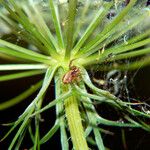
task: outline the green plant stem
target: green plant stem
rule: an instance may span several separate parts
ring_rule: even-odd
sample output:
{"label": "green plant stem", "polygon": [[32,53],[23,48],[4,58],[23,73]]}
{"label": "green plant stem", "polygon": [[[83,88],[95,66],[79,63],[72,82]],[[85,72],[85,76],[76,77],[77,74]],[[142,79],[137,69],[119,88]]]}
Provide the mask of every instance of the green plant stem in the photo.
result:
{"label": "green plant stem", "polygon": [[68,99],[65,100],[65,110],[68,123],[73,144],[75,150],[87,150],[89,149],[86,141],[83,128],[80,114],[78,106],[78,103],[76,98],[75,95],[70,96]]}

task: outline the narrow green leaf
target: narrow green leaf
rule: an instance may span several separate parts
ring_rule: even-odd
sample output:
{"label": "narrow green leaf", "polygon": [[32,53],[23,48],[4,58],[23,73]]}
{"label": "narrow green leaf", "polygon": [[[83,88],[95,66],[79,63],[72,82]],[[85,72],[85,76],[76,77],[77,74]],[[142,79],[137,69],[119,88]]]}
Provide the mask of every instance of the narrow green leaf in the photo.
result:
{"label": "narrow green leaf", "polygon": [[115,48],[111,48],[107,50],[102,56],[103,59],[103,55],[105,56],[111,54],[111,53],[115,55],[116,54],[117,54],[131,50],[135,49],[136,48],[141,47],[150,43],[150,38],[148,38],[146,39],[136,43],[131,44],[126,46]]}
{"label": "narrow green leaf", "polygon": [[100,94],[101,95],[102,95],[108,98],[108,99],[117,100],[117,98],[109,92],[98,88],[94,85],[93,84],[91,81],[89,76],[87,72],[83,67],[81,71],[83,72],[82,78],[86,85],[92,89],[94,91]]}
{"label": "narrow green leaf", "polygon": [[129,4],[126,6],[112,22],[105,26],[104,30],[100,33],[92,40],[85,46],[84,47],[81,51],[80,49],[80,53],[77,54],[81,56],[83,54],[85,54],[87,57],[86,53],[88,53],[88,55],[89,55],[97,51],[97,50],[94,49],[94,48],[109,36],[110,36],[113,31],[113,29],[117,27],[116,24],[117,26],[120,22],[129,11],[133,6],[135,4],[136,0],[131,0]]}
{"label": "narrow green leaf", "polygon": [[[110,37],[100,44],[100,46],[96,47],[97,51],[103,47],[105,44],[105,46],[114,41],[123,35],[124,35],[125,38],[125,35],[124,34],[128,31],[129,31],[133,28],[135,28],[138,24],[142,22],[147,15],[148,14],[143,12],[144,14],[137,15],[137,17],[132,18],[128,21],[131,23],[128,24],[125,22],[120,23],[117,29],[115,30],[114,31]],[[124,38],[125,41],[121,44],[117,44],[113,47],[119,47],[125,45],[131,44],[131,43],[135,41],[131,40],[127,40],[127,42]]]}
{"label": "narrow green leaf", "polygon": [[120,64],[116,65],[108,66],[99,67],[99,70],[104,71],[106,71],[114,69],[118,69],[123,71],[124,70],[134,70],[139,69],[150,64],[150,57],[148,56],[146,57],[136,61],[130,62],[130,64],[129,65],[125,64]]}
{"label": "narrow green leaf", "polygon": [[106,3],[103,7],[99,9],[99,10],[96,14],[96,15],[93,20],[89,25],[88,27],[78,42],[75,46],[72,52],[75,54],[77,53],[80,48],[81,48],[84,43],[93,32],[96,27],[102,23],[103,19],[106,15],[108,12],[108,11],[112,5],[112,3]]}
{"label": "narrow green leaf", "polygon": [[39,117],[38,114],[35,118],[35,133],[34,146],[33,150],[40,150],[40,139],[39,126]]}
{"label": "narrow green leaf", "polygon": [[10,129],[0,141],[0,142],[7,138],[16,127],[23,121],[26,115],[27,114],[25,114],[21,115],[17,120],[17,121],[14,122],[13,125]]}
{"label": "narrow green leaf", "polygon": [[[94,64],[102,64],[105,60],[107,60],[107,62],[111,62],[111,61],[114,62],[115,61],[123,59],[132,58],[132,57],[135,57],[150,53],[150,48],[149,47],[148,48],[138,49],[130,52],[130,50],[126,52],[115,55],[113,55],[113,53],[110,52],[109,54],[107,54],[107,56],[105,55],[107,52],[104,54],[103,56],[99,55],[98,53],[90,56],[91,56],[83,60],[82,58],[81,63],[83,66],[88,66],[88,64],[92,65],[92,64],[94,65]],[[102,67],[98,67],[99,70],[103,69],[102,70],[109,70],[109,69],[106,69],[108,67],[108,68],[110,68],[110,66],[108,66],[105,68],[105,66],[104,67],[105,69],[102,68]],[[112,54],[112,57],[111,56],[109,57],[109,54],[111,55]],[[119,66],[116,66],[117,67],[121,66],[118,64]],[[122,49],[124,49],[123,47]],[[104,55],[106,56],[104,57]],[[121,49],[121,48],[120,49]],[[132,49],[131,49],[132,50]],[[109,59],[108,59],[109,58]],[[120,68],[121,68],[121,67]]]}
{"label": "narrow green leaf", "polygon": [[33,114],[31,116],[32,118],[35,114],[36,115],[43,112],[44,111],[54,106],[59,102],[62,101],[71,96],[71,91],[68,91],[68,92],[62,95],[61,95],[57,98],[48,104],[44,107],[38,111],[37,111]]}
{"label": "narrow green leaf", "polygon": [[35,26],[30,22],[28,18],[24,13],[22,10],[14,0],[11,0],[10,2],[14,8],[15,9],[15,13],[14,10],[10,8],[8,4],[3,0],[2,3],[3,4],[10,14],[10,17],[11,15],[13,19],[20,23],[23,27],[23,28],[29,32],[41,42],[46,48],[48,54],[53,56],[56,57],[58,56],[57,53],[53,47],[53,46],[50,41],[45,39]]}
{"label": "narrow green leaf", "polygon": [[59,19],[58,8],[57,4],[55,4],[53,0],[49,0],[50,8],[52,15],[53,20],[56,33],[58,41],[59,47],[63,49],[64,47],[64,43],[62,33]]}
{"label": "narrow green leaf", "polygon": [[44,70],[48,68],[48,66],[47,65],[39,64],[9,64],[11,65],[7,64],[9,65],[5,64],[4,65],[0,65],[0,71],[6,71],[11,70],[9,71],[16,70],[34,70],[41,69],[39,70],[43,69],[44,69]]}
{"label": "narrow green leaf", "polygon": [[[106,103],[111,104],[118,107],[119,105],[120,107],[120,105],[124,107],[127,106],[128,103],[124,102],[119,99],[115,98],[117,99],[114,99],[115,96],[109,93],[108,94],[110,95],[105,95],[105,93],[102,94],[98,92],[95,93],[97,94],[90,94],[84,91],[76,85],[74,87],[76,91],[76,93],[81,95],[82,96],[87,97],[91,99],[99,101],[101,103]],[[91,104],[93,103],[83,99],[82,101],[85,103],[90,104]],[[129,105],[132,105],[132,103],[129,103]],[[103,91],[106,92],[108,91]]]}
{"label": "narrow green leaf", "polygon": [[42,63],[49,64],[50,62],[49,63],[50,59],[49,61],[45,59],[34,56],[34,57],[31,55],[20,52],[13,49],[12,49],[5,47],[0,47],[0,52],[1,54],[5,54],[9,56],[11,56],[15,58],[20,59],[21,62],[31,61],[30,62],[32,61]]}
{"label": "narrow green leaf", "polygon": [[29,130],[30,137],[33,143],[34,143],[34,136],[32,131],[31,124],[28,126],[28,132]]}
{"label": "narrow green leaf", "polygon": [[14,145],[16,142],[19,136],[23,131],[26,127],[27,126],[28,126],[29,121],[29,117],[33,110],[30,110],[30,111],[23,121],[22,125],[20,126],[17,132],[13,138],[11,143],[8,149],[10,150],[13,149]]}
{"label": "narrow green leaf", "polygon": [[[0,44],[4,46],[8,47],[13,50],[16,51],[20,52],[20,53],[29,55],[30,56],[36,57],[47,60],[50,60],[50,57],[40,54],[36,52],[31,51],[33,50],[29,50],[27,49],[22,47],[15,44],[13,44],[9,42],[5,41],[1,39],[0,40]],[[2,48],[1,49],[2,51]]]}
{"label": "narrow green leaf", "polygon": [[42,97],[46,91],[49,86],[51,82],[58,67],[58,65],[54,66],[53,68],[49,67],[51,68],[48,68],[43,81],[42,87],[39,92],[35,99],[34,98],[34,103],[35,103],[42,98]]}
{"label": "narrow green leaf", "polygon": [[30,104],[25,110],[20,117],[22,117],[26,115],[27,113],[28,115],[28,111],[34,108],[35,108],[35,106],[38,102],[38,101],[42,99],[42,98],[45,94],[45,93],[51,82],[54,76],[55,71],[56,71],[58,67],[56,64],[56,66],[48,68],[45,75],[42,86],[39,92],[32,102]]}
{"label": "narrow green leaf", "polygon": [[147,131],[150,132],[150,128],[149,124],[146,123],[140,119],[138,119],[139,123],[141,124],[141,128],[142,128]]}
{"label": "narrow green leaf", "polygon": [[7,81],[21,78],[28,77],[36,75],[42,74],[46,71],[42,70],[34,70],[36,71],[32,70],[34,71],[27,71],[23,72],[19,73],[21,72],[12,74],[5,75],[1,75],[0,78],[0,82],[5,81]]}
{"label": "narrow green leaf", "polygon": [[150,114],[143,112],[130,108],[128,110],[132,115],[137,116],[141,116],[142,118],[142,116],[146,118],[150,118]]}
{"label": "narrow green leaf", "polygon": [[68,5],[69,9],[68,16],[68,20],[67,35],[67,45],[65,53],[65,57],[66,59],[70,58],[71,50],[73,46],[73,40],[74,30],[75,18],[76,12],[77,0],[70,0],[69,3],[69,7]]}
{"label": "narrow green leaf", "polygon": [[121,136],[122,142],[124,149],[127,149],[127,143],[125,131],[124,129],[121,129]]}
{"label": "narrow green leaf", "polygon": [[87,137],[87,142],[91,144],[90,145],[96,146],[97,145],[95,141],[92,137]]}
{"label": "narrow green leaf", "polygon": [[105,119],[100,116],[97,116],[97,120],[99,123],[100,124],[110,126],[124,127],[141,127],[139,125],[132,123],[123,123],[125,122],[122,123],[118,121],[112,121]]}
{"label": "narrow green leaf", "polygon": [[21,116],[22,119],[24,115],[25,117],[25,119],[24,119],[22,124],[19,129],[12,141],[9,147],[9,149],[12,149],[16,141],[17,140],[20,133],[27,125],[29,121],[29,119],[31,115],[32,114],[35,107],[34,107],[37,103],[42,97],[45,93],[45,92],[47,89],[54,75],[55,71],[56,71],[58,66],[57,65],[53,68],[48,68],[46,73],[45,76],[42,87],[36,97],[32,102],[33,103],[29,103],[31,104],[29,105]]}
{"label": "narrow green leaf", "polygon": [[59,128],[59,124],[57,123],[56,122],[53,126],[46,134],[40,141],[40,144],[44,144],[46,142],[56,133]]}
{"label": "narrow green leaf", "polygon": [[[51,44],[52,43],[56,50],[58,49],[58,45],[55,39],[47,25],[43,17],[36,6],[37,5],[33,2],[31,6],[30,4],[30,8],[26,7],[25,6],[27,5],[23,5],[24,9],[26,8],[27,9],[26,12],[28,13],[30,12],[30,16],[31,16],[33,17],[30,17],[34,19],[34,23],[35,25],[47,40],[48,42],[50,39]],[[32,11],[29,10],[31,10],[32,8],[35,13],[33,15]]]}
{"label": "narrow green leaf", "polygon": [[76,85],[74,85],[74,89],[75,88],[77,93],[81,95],[92,99],[99,100],[101,102],[107,102],[106,98],[102,96],[98,96],[93,94],[90,94],[84,91]]}
{"label": "narrow green leaf", "polygon": [[139,118],[137,118],[138,122],[136,121],[135,121],[128,116],[125,116],[126,119],[130,122],[134,124],[137,124],[138,125],[143,129],[149,132],[150,132],[150,128],[149,125],[144,122]]}
{"label": "narrow green leaf", "polygon": [[38,90],[42,83],[42,81],[39,82],[34,85],[33,85],[28,89],[24,91],[24,92],[17,96],[11,99],[6,101],[7,102],[0,103],[0,110],[3,110],[13,106],[19,103],[24,100],[31,95],[36,91]]}
{"label": "narrow green leaf", "polygon": [[148,48],[137,50],[131,52],[127,52],[122,54],[115,55],[113,58],[109,58],[111,59],[107,61],[114,61],[122,59],[125,59],[138,56],[143,55],[149,53],[150,53],[150,49],[148,46]]}
{"label": "narrow green leaf", "polygon": [[15,122],[9,122],[11,123],[6,123],[0,124],[3,126],[11,126],[15,124]]}
{"label": "narrow green leaf", "polygon": [[102,133],[110,135],[114,135],[114,133],[110,131],[109,132],[109,128],[108,130],[101,128],[98,127],[98,130]]}
{"label": "narrow green leaf", "polygon": [[[13,62],[17,63],[15,62],[21,62],[19,63],[23,62],[23,60],[20,58],[14,57],[16,56],[11,56],[6,54],[0,53],[1,60],[2,59],[7,60]],[[24,62],[28,63],[27,62],[31,60],[24,60]]]}
{"label": "narrow green leaf", "polygon": [[128,44],[132,44],[136,42],[140,41],[145,38],[147,38],[150,34],[150,29],[149,29],[145,31],[142,32],[144,33],[138,34],[138,35],[133,37],[127,41]]}
{"label": "narrow green leaf", "polygon": [[96,142],[97,146],[99,150],[105,150],[105,149],[101,135],[98,129],[94,128],[93,130]]}
{"label": "narrow green leaf", "polygon": [[[100,131],[98,127],[98,123],[96,118],[97,114],[97,113],[93,104],[92,103],[91,99],[87,96],[86,98],[85,96],[85,100],[89,102],[90,103],[83,103],[84,106],[86,110],[86,114],[87,114],[90,126],[86,129],[86,135],[90,133],[91,131],[91,129],[93,129],[95,137],[96,143],[95,143],[100,150],[102,148],[103,150],[104,146],[103,141],[101,137]],[[81,85],[80,83],[80,87],[84,90],[82,91],[87,92],[86,88],[83,82]],[[98,133],[95,133],[96,132]]]}
{"label": "narrow green leaf", "polygon": [[[86,2],[84,4],[84,8],[83,8],[81,13],[79,17],[80,17],[79,20],[84,20],[86,17],[86,15],[89,9],[90,4],[90,0],[86,0]],[[80,31],[81,28],[82,30],[82,26],[83,26],[85,22],[76,20],[78,21],[76,25],[76,28],[73,39],[73,44],[74,44],[78,37],[78,35]]]}
{"label": "narrow green leaf", "polygon": [[[89,58],[87,58],[88,63],[86,64],[90,63],[95,64],[99,64],[103,62],[107,59],[108,59],[111,54],[112,56],[118,54],[125,52],[128,52],[135,49],[146,45],[150,43],[150,38],[146,38],[148,39],[145,39],[136,43],[130,44],[125,46],[121,45],[113,48],[113,47],[104,51],[104,53],[100,55],[96,54],[97,55],[93,55]],[[123,67],[116,66],[116,67],[123,68]],[[146,49],[145,54],[147,51]],[[84,61],[83,62],[84,64]]]}
{"label": "narrow green leaf", "polygon": [[45,75],[42,87],[39,92],[35,98],[25,110],[18,119],[13,126],[1,140],[1,141],[5,139],[19,124],[23,121],[23,122],[17,133],[13,139],[11,145],[10,144],[10,149],[12,148],[16,141],[19,135],[19,134],[27,124],[30,117],[33,112],[34,108],[35,110],[35,105],[39,100],[40,99],[41,99],[48,87],[51,81],[58,66],[53,67],[55,68],[51,68],[47,69],[47,71]]}
{"label": "narrow green leaf", "polygon": [[85,131],[85,136],[88,137],[92,131],[92,127],[90,126],[88,126]]}
{"label": "narrow green leaf", "polygon": [[8,15],[7,17],[5,14],[0,14],[0,17],[6,24],[7,25],[12,29],[13,29],[12,32],[14,34],[20,37],[22,37],[20,38],[28,42],[29,43],[30,43],[37,47],[39,51],[44,52],[42,53],[47,54],[47,51],[41,42],[28,32],[26,30],[22,30],[22,28],[15,22],[14,21],[11,17],[10,19]]}
{"label": "narrow green leaf", "polygon": [[61,138],[61,140],[62,150],[69,150],[69,146],[68,139],[65,127],[65,124],[64,124],[60,126]]}
{"label": "narrow green leaf", "polygon": [[18,141],[14,149],[16,150],[20,149],[21,145],[23,142],[22,142],[26,134],[26,129],[28,128],[25,128],[23,132],[22,130],[22,132],[19,136]]}
{"label": "narrow green leaf", "polygon": [[[35,32],[31,32],[35,34],[33,35],[37,35],[37,37],[41,37],[40,36],[42,37],[40,32],[35,28],[29,19],[25,14],[26,13],[27,15],[30,10],[28,8],[28,11],[24,13],[22,9],[17,3],[18,2],[13,1],[15,0],[10,0],[11,5],[12,5],[17,13],[17,14],[19,18],[19,22],[21,19],[22,24],[25,28],[29,30],[33,28],[35,31],[36,29],[36,34]],[[44,40],[45,39],[43,36],[43,39],[38,38],[41,40],[45,43]],[[29,26],[28,25],[30,25],[30,29]],[[51,43],[50,44],[51,46]]]}

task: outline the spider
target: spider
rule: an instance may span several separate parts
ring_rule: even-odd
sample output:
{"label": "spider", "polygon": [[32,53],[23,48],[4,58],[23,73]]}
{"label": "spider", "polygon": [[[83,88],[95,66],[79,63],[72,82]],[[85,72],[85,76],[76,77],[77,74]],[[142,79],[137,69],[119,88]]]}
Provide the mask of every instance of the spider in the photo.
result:
{"label": "spider", "polygon": [[80,75],[81,75],[80,70],[77,66],[72,66],[73,59],[72,61],[71,59],[69,66],[69,71],[63,76],[62,81],[64,84],[69,84],[73,82],[74,81],[78,80]]}

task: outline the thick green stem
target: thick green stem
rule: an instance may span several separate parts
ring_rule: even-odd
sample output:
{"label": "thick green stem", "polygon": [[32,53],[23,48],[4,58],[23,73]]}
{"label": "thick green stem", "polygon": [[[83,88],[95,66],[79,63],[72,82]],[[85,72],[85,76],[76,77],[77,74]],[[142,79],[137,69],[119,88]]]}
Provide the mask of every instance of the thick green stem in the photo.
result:
{"label": "thick green stem", "polygon": [[87,150],[89,149],[86,141],[83,128],[80,114],[78,106],[78,102],[75,96],[76,95],[72,95],[72,96],[65,100],[65,110],[68,123],[70,131],[71,137],[75,150]]}

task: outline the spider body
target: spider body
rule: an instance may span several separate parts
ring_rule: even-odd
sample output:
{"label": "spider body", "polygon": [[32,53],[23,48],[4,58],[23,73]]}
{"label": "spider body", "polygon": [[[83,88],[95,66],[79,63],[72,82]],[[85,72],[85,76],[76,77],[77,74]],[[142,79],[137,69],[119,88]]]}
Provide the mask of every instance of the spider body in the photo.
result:
{"label": "spider body", "polygon": [[74,66],[70,67],[70,70],[63,76],[62,81],[64,84],[68,84],[73,82],[77,80],[80,75],[80,69],[78,67]]}

